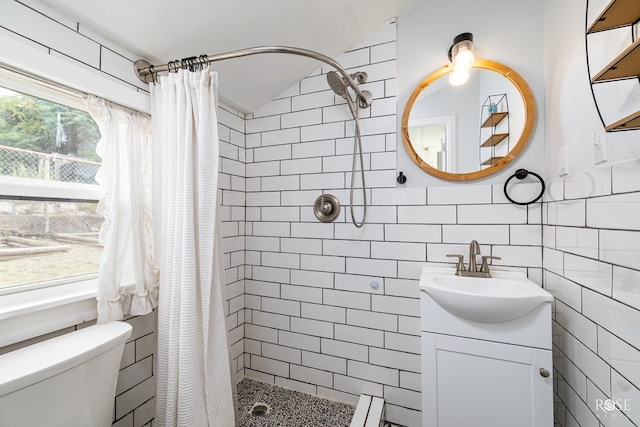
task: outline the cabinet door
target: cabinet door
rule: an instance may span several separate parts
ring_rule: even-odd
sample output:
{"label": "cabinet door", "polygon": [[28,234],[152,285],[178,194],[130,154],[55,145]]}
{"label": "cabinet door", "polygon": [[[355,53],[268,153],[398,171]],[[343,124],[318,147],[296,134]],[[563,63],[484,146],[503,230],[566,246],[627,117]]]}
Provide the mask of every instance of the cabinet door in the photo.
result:
{"label": "cabinet door", "polygon": [[[423,380],[423,427],[459,427],[463,426],[486,427],[549,427],[553,425],[552,381],[552,351],[540,349],[422,332]],[[540,369],[544,369],[549,373],[548,377],[542,377]]]}

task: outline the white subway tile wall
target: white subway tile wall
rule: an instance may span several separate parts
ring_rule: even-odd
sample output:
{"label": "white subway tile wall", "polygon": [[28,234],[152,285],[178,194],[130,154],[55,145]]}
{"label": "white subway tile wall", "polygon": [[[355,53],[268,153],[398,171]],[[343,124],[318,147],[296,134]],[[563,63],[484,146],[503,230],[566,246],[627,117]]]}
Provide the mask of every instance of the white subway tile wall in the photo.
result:
{"label": "white subway tile wall", "polygon": [[[246,210],[249,203],[247,189],[246,159],[245,116],[238,111],[223,104],[218,105],[218,128],[220,144],[220,160],[223,167],[219,175],[219,190],[223,195],[220,209],[223,234],[223,243],[225,278],[226,322],[229,344],[231,348],[231,367],[236,384],[244,377],[245,350],[244,346],[246,314],[245,306],[258,303],[254,300],[246,301],[252,297],[245,294],[245,271],[246,259],[251,256],[246,250]],[[293,255],[287,253],[279,254],[274,251],[269,251],[270,256],[261,259],[269,269],[297,265]],[[288,208],[274,207],[279,211],[270,211],[267,207],[264,214],[266,222],[271,217],[289,218],[291,214]],[[257,248],[263,244],[272,249],[278,239],[273,238],[270,240],[255,241]],[[269,191],[267,198],[274,198]],[[254,223],[253,231],[258,231]],[[270,239],[257,237],[254,239]],[[271,321],[278,322],[273,317]]]}
{"label": "white subway tile wall", "polygon": [[45,5],[37,1],[20,2],[13,0],[3,1],[3,12],[0,16],[0,31],[12,34],[26,43],[39,45],[47,49],[51,55],[62,56],[67,60],[74,62],[80,67],[98,70],[104,75],[114,79],[125,85],[147,91],[147,85],[138,80],[132,72],[133,62],[137,59],[131,53],[108,42],[93,32],[82,27],[76,22]]}
{"label": "white subway tile wall", "polygon": [[[374,93],[374,106],[361,112],[368,201],[367,224],[360,230],[351,225],[348,206],[354,127],[344,100],[326,88],[324,67],[296,84],[248,117],[223,105],[218,109],[221,146],[221,185],[228,319],[234,373],[337,400],[355,403],[360,392],[383,397],[387,400],[387,420],[409,426],[420,425],[420,334],[418,278],[423,261],[451,262],[448,253],[466,253],[468,240],[479,239],[483,253],[503,257],[497,264],[525,269],[532,280],[541,283],[555,296],[554,323],[555,419],[561,426],[611,424],[613,414],[621,425],[639,424],[638,415],[624,408],[609,415],[596,405],[607,399],[638,402],[640,343],[635,325],[640,321],[640,221],[640,176],[637,159],[549,182],[545,203],[522,207],[509,204],[500,185],[473,185],[420,188],[395,185],[397,134],[396,27],[392,22],[337,59],[352,71],[367,71],[370,80],[362,87]],[[147,87],[131,76],[132,54],[35,0],[5,1],[8,13],[0,15],[0,32],[108,76],[144,92]],[[122,427],[151,425],[155,406],[155,378],[151,372],[156,332],[152,315],[127,320],[134,325],[134,335],[125,350],[113,424]],[[311,213],[314,200],[322,193],[334,193],[344,205],[336,223],[320,224]],[[522,184],[511,192],[524,199],[536,192],[536,184]],[[356,204],[361,204],[361,194],[356,192]]]}
{"label": "white subway tile wall", "polygon": [[[640,220],[640,170],[637,159],[572,175],[552,182],[553,194],[544,205],[543,260],[545,286],[556,298],[554,314],[553,340],[554,346],[555,418],[561,426],[582,425],[638,425],[640,418],[637,410],[630,410],[640,399],[640,340],[637,330],[640,319]],[[607,411],[602,404],[608,400],[612,400],[618,405],[616,409]]]}
{"label": "white subway tile wall", "polygon": [[[331,92],[323,75],[330,69],[322,68],[247,118],[247,163],[251,184],[245,189],[248,207],[246,234],[247,264],[245,319],[245,376],[353,403],[362,392],[386,398],[388,420],[406,426],[420,426],[420,323],[418,279],[424,261],[452,262],[447,253],[466,253],[470,239],[480,240],[483,253],[503,256],[502,265],[525,268],[536,282],[542,283],[542,228],[540,204],[524,207],[512,205],[501,195],[503,185],[480,185],[439,188],[396,187],[396,117],[395,24],[391,23],[352,50],[336,59],[351,71],[367,71],[370,80],[362,87],[373,92],[373,107],[362,111],[363,152],[369,203],[366,225],[361,229],[354,227],[348,214],[354,127],[345,101]],[[323,193],[335,194],[344,206],[335,223],[320,223],[313,214],[312,203]],[[356,206],[362,200],[356,184]]]}

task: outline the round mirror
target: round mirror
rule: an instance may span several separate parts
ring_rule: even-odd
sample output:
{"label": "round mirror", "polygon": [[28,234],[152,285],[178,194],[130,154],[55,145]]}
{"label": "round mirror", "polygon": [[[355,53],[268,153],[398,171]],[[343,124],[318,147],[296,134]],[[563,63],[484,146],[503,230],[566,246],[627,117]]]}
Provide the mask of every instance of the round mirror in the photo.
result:
{"label": "round mirror", "polygon": [[402,118],[402,132],[405,148],[415,163],[426,172],[444,179],[457,180],[470,180],[484,177],[501,169],[520,153],[528,141],[535,121],[535,102],[530,88],[518,73],[503,64],[483,59],[476,59],[468,81],[461,85],[454,86],[449,83],[449,74],[452,70],[450,65],[440,68],[423,80],[412,93],[406,105]]}

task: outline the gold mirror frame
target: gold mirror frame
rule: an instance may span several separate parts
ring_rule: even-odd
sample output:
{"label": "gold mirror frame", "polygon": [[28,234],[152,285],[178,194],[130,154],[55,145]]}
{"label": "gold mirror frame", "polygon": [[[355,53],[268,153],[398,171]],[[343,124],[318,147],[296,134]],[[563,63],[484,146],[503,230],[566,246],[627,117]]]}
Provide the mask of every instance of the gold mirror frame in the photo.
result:
{"label": "gold mirror frame", "polygon": [[411,143],[409,135],[409,117],[415,101],[424,89],[441,77],[451,72],[452,68],[450,64],[440,68],[425,78],[413,91],[406,104],[402,118],[401,126],[404,145],[407,152],[414,162],[425,172],[443,179],[462,181],[478,179],[497,172],[508,164],[521,152],[528,142],[534,125],[536,113],[535,101],[531,90],[525,80],[514,70],[500,63],[484,59],[475,59],[473,67],[497,72],[508,79],[518,90],[524,103],[525,120],[523,129],[519,139],[513,148],[500,160],[494,164],[478,171],[466,173],[453,173],[442,171],[426,163],[418,154]]}

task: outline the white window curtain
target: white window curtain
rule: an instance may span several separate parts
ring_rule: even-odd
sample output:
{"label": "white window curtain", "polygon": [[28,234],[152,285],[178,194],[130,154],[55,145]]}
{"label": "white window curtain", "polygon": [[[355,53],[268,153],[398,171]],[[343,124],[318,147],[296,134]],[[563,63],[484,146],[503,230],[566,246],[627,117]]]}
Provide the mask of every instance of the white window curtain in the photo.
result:
{"label": "white window curtain", "polygon": [[151,189],[151,145],[150,140],[151,120],[148,115],[131,110],[94,96],[89,96],[87,100],[88,110],[99,126],[101,137],[96,149],[103,162],[95,177],[104,193],[98,204],[98,212],[105,218],[99,234],[99,241],[103,246],[99,265],[97,295],[98,307],[98,323],[105,323],[114,320],[121,320],[125,314],[142,315],[151,312],[158,304],[158,279],[153,257],[153,235]]}
{"label": "white window curtain", "polygon": [[231,427],[235,425],[235,389],[231,377],[228,339],[226,331],[223,294],[224,274],[218,205],[219,144],[217,122],[217,74],[206,69],[199,71],[180,70],[160,78],[158,83],[150,85],[152,105],[154,170],[154,225],[158,244],[156,254],[160,269],[160,296],[158,312],[158,344],[156,410],[155,423],[159,426],[190,426]]}

